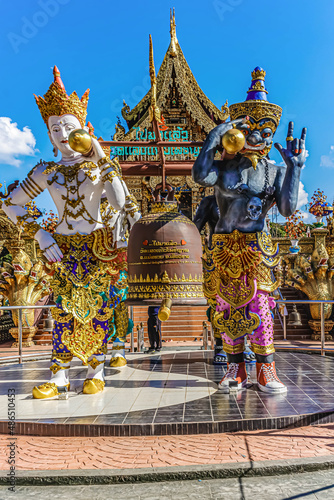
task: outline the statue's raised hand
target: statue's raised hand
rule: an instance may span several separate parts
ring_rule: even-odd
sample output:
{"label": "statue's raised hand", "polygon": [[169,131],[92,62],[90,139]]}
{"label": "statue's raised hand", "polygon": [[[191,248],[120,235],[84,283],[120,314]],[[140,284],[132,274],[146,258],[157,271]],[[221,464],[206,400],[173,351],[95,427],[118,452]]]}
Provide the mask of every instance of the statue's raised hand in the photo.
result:
{"label": "statue's raised hand", "polygon": [[290,121],[288,128],[288,132],[286,142],[286,148],[283,148],[279,143],[275,143],[274,147],[278,150],[287,166],[293,167],[297,167],[302,168],[305,162],[306,158],[305,140],[306,136],[307,129],[303,127],[301,137],[302,138],[298,139],[293,137],[293,133],[294,123]]}
{"label": "statue's raised hand", "polygon": [[212,140],[211,144],[214,148],[215,147],[221,146],[222,140],[223,137],[226,132],[236,126],[242,123],[245,123],[246,119],[247,118],[240,118],[238,119],[220,124],[210,131],[209,136]]}
{"label": "statue's raised hand", "polygon": [[92,153],[90,157],[89,156],[89,160],[95,163],[96,163],[101,159],[106,156],[106,155],[97,139],[93,138],[92,139]]}

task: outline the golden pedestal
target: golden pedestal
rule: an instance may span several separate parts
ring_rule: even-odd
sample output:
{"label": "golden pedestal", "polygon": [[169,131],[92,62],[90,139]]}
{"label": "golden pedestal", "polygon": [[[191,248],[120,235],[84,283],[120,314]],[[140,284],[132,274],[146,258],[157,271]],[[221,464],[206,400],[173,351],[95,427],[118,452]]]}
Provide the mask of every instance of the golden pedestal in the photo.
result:
{"label": "golden pedestal", "polygon": [[[36,333],[38,329],[37,327],[23,327],[22,330],[22,347],[30,347],[35,345],[33,341],[33,338]],[[19,345],[19,332],[17,327],[13,328],[12,327],[9,331],[12,336],[15,340],[12,345],[11,347],[18,347]]]}
{"label": "golden pedestal", "polygon": [[[308,323],[310,327],[313,331],[313,333],[311,337],[312,340],[321,340],[321,321],[319,320],[309,320]],[[329,335],[329,333],[332,329],[334,325],[334,322],[329,320],[325,320],[324,324],[325,330],[325,340],[328,341],[332,341],[333,339],[331,335]]]}

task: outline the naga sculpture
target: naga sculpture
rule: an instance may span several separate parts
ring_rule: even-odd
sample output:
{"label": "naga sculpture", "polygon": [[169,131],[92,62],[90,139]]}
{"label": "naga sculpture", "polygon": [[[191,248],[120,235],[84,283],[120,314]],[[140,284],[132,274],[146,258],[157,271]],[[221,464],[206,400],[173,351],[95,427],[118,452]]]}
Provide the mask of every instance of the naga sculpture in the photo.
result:
{"label": "naga sculpture", "polygon": [[[311,234],[315,236],[315,247],[311,255],[312,256],[298,255],[285,256],[284,260],[287,265],[287,272],[286,283],[305,293],[309,300],[334,300],[334,256],[329,257],[326,247],[326,236],[328,232],[326,229],[313,229]],[[312,319],[308,322],[313,331],[312,339],[316,340],[320,340],[321,336],[320,332],[321,328],[321,317],[320,304],[310,304],[310,311]],[[332,336],[328,332],[333,329],[334,323],[330,319],[332,311],[332,304],[327,303],[323,305],[324,311],[326,340],[332,340]]]}
{"label": "naga sculpture", "polygon": [[[260,390],[267,392],[283,392],[287,389],[277,376],[274,362],[273,321],[270,309],[274,306],[274,300],[268,295],[278,287],[278,283],[272,281],[271,270],[279,263],[278,250],[272,244],[270,234],[264,231],[266,214],[274,202],[281,214],[286,217],[293,213],[297,204],[300,173],[306,157],[305,146],[306,128],[303,129],[300,139],[293,137],[293,122],[289,123],[286,147],[275,144],[283,159],[283,166],[271,162],[268,156],[282,112],[281,107],[268,102],[264,80],[266,72],[258,66],[252,73],[252,82],[245,102],[231,105],[229,109],[231,120],[215,127],[208,135],[201,151],[193,166],[193,180],[204,186],[215,186],[215,193],[220,215],[213,234],[211,247],[204,256],[205,279],[204,290],[211,306],[215,309],[214,324],[222,334],[224,348],[228,357],[228,370],[218,386],[225,393],[237,384],[239,390],[247,385],[247,375],[243,355],[245,335],[249,334],[252,350],[256,354],[257,384]],[[233,153],[222,148],[222,138],[233,127],[245,134],[244,148]]]}
{"label": "naga sculpture", "polygon": [[[3,261],[3,265],[0,269],[0,289],[10,305],[21,306],[31,306],[35,305],[37,301],[50,293],[49,283],[45,272],[43,263],[39,260],[33,263],[28,255],[23,248],[19,248],[11,263]],[[22,315],[22,322],[23,346],[28,347],[35,344],[32,339],[38,329],[34,324],[35,310],[30,310],[23,310]],[[15,326],[9,331],[16,340],[12,346],[18,346],[18,311],[13,309],[12,316]]]}
{"label": "naga sculpture", "polygon": [[[3,209],[12,221],[23,223],[24,229],[34,236],[49,263],[49,276],[57,307],[51,310],[55,321],[52,358],[50,369],[52,373],[50,381],[32,389],[34,398],[48,398],[57,396],[59,386],[69,386],[69,370],[71,361],[74,355],[88,365],[87,377],[83,385],[83,392],[91,395],[104,389],[104,366],[107,349],[107,340],[110,335],[109,322],[118,306],[126,296],[127,278],[125,220],[131,225],[140,217],[137,206],[132,199],[122,178],[118,161],[107,158],[96,138],[92,138],[92,150],[89,157],[75,151],[69,145],[70,132],[85,128],[89,90],[79,99],[76,93],[67,94],[58,69],[54,67],[54,80],[44,98],[35,96],[37,104],[48,129],[48,134],[57,157],[58,149],[62,156],[59,162],[39,162],[15,190],[4,200]],[[47,188],[57,207],[59,221],[53,235],[41,228],[22,207]],[[103,196],[107,198],[112,214],[107,225],[103,223],[100,210],[100,203]],[[113,352],[122,352],[125,343],[117,341]]]}

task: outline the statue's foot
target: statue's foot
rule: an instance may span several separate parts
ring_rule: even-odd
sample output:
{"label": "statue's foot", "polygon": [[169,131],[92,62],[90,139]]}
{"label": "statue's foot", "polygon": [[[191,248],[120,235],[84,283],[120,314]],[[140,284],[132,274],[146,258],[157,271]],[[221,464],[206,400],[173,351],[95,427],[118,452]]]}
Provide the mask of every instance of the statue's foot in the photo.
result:
{"label": "statue's foot", "polygon": [[94,378],[92,379],[86,379],[83,384],[83,393],[86,394],[95,394],[99,393],[103,391],[105,386],[105,382],[99,379]]}
{"label": "statue's foot", "polygon": [[125,357],[118,353],[115,354],[117,355],[112,355],[112,356],[110,360],[110,367],[122,367],[127,365],[127,361]]}
{"label": "statue's foot", "polygon": [[245,364],[245,362],[241,362],[239,363],[228,363],[226,368],[228,368],[226,373],[218,385],[218,389],[224,393],[228,393],[231,391],[240,390],[247,385],[247,374]]}
{"label": "statue's foot", "polygon": [[[35,386],[33,389],[32,394],[34,399],[45,399],[52,398],[56,396],[58,396],[59,392],[58,391],[58,387],[55,383],[51,382],[47,382],[39,386]],[[68,391],[69,391],[70,387],[69,383],[64,386],[66,386]]]}
{"label": "statue's foot", "polygon": [[264,392],[271,393],[282,393],[287,391],[287,387],[280,381],[277,375],[275,366],[275,362],[270,363],[256,363],[257,373],[257,384],[259,389]]}

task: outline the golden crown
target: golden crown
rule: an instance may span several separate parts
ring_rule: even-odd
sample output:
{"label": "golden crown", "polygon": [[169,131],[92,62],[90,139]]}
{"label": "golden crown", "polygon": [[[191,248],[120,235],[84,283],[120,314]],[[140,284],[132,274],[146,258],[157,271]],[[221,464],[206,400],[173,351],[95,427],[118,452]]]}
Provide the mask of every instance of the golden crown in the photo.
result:
{"label": "golden crown", "polygon": [[86,91],[80,99],[75,91],[68,96],[60,76],[60,73],[56,65],[53,70],[54,77],[54,81],[50,86],[44,97],[34,95],[42,117],[48,127],[48,118],[51,116],[61,116],[65,114],[72,114],[78,118],[82,127],[84,127],[87,114],[87,108],[89,96],[89,88]]}
{"label": "golden crown", "polygon": [[263,119],[265,119],[273,121],[275,125],[275,131],[278,126],[282,113],[282,109],[280,106],[261,100],[250,100],[245,102],[230,105],[229,108],[231,120],[234,120],[238,118],[248,116],[252,118],[257,122]]}
{"label": "golden crown", "polygon": [[265,80],[266,72],[266,71],[261,68],[257,68],[251,73],[252,79],[253,80]]}
{"label": "golden crown", "polygon": [[252,73],[252,80],[251,85],[248,91],[246,101],[230,105],[229,108],[231,120],[234,120],[241,117],[249,116],[256,122],[265,119],[272,122],[273,125],[271,127],[274,133],[278,126],[282,113],[282,108],[275,104],[268,102],[267,97],[268,92],[265,87],[265,81],[266,72],[261,67],[257,66]]}

